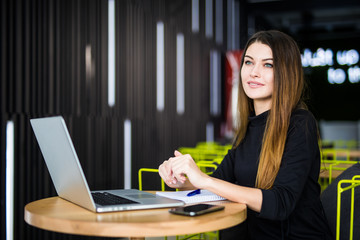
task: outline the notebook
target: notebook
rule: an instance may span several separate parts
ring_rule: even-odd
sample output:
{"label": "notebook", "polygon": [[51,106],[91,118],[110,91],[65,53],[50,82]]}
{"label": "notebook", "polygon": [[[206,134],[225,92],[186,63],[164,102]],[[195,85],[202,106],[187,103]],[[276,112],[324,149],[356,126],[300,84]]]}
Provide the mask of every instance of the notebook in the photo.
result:
{"label": "notebook", "polygon": [[186,191],[166,192],[156,192],[157,195],[173,199],[180,200],[186,203],[186,204],[195,203],[201,203],[205,202],[214,201],[226,200],[226,199],[207,190],[201,190],[201,192],[202,193],[191,196],[187,196],[188,192],[189,193],[193,191]]}
{"label": "notebook", "polygon": [[[172,207],[184,205],[184,202],[133,189],[121,189],[94,191],[90,191],[84,174],[64,120],[61,116],[31,119],[30,122],[39,145],[58,196],[80,206],[95,212],[104,212],[145,209]],[[104,198],[107,200],[102,200]]]}

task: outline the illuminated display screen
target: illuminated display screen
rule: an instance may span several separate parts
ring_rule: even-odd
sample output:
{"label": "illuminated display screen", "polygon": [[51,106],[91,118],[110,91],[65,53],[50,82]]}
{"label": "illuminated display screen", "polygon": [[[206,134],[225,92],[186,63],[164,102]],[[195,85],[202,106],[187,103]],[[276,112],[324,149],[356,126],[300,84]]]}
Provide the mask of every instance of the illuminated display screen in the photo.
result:
{"label": "illuminated display screen", "polygon": [[348,121],[346,120],[356,121],[360,120],[360,38],[355,39],[324,41],[310,41],[301,45],[302,64],[303,64],[305,75],[308,85],[308,105],[310,109],[314,114],[317,119]]}
{"label": "illuminated display screen", "polygon": [[[351,83],[360,83],[360,69],[358,65],[359,61],[359,55],[358,51],[354,49],[346,50],[338,50],[335,55],[333,50],[329,48],[328,49],[318,48],[314,53],[310,49],[306,48],[302,55],[302,61],[303,67],[324,67],[328,66],[327,73],[327,79],[330,84],[343,84],[347,80]],[[337,68],[333,66],[345,66],[345,68]]]}

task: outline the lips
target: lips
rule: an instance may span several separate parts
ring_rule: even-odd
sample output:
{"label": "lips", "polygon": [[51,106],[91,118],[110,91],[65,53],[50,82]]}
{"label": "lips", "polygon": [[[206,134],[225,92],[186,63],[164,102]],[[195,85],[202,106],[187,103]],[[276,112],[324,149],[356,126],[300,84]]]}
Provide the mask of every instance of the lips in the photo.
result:
{"label": "lips", "polygon": [[256,88],[264,86],[264,84],[254,81],[249,81],[248,84],[251,88]]}

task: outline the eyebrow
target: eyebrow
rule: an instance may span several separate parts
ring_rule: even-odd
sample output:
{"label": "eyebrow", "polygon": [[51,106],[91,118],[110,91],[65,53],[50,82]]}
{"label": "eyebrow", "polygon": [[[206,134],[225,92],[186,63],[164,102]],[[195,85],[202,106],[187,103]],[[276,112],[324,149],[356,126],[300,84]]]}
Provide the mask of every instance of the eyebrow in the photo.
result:
{"label": "eyebrow", "polygon": [[[270,60],[273,61],[273,58],[264,58],[266,59],[262,59],[262,61],[266,61]],[[243,56],[246,57],[247,57],[251,59],[255,59],[254,58],[248,55]]]}

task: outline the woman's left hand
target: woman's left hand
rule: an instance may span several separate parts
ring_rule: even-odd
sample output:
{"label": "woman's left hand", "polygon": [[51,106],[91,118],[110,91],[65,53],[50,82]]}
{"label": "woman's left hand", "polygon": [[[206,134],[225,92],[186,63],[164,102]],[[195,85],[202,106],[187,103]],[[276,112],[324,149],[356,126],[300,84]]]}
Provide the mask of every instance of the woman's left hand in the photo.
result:
{"label": "woman's left hand", "polygon": [[179,151],[175,151],[175,157],[169,159],[170,162],[171,160],[172,171],[175,178],[182,182],[185,182],[187,177],[191,184],[196,188],[202,188],[204,181],[204,180],[209,177],[199,169],[195,162],[189,154],[182,155]]}

